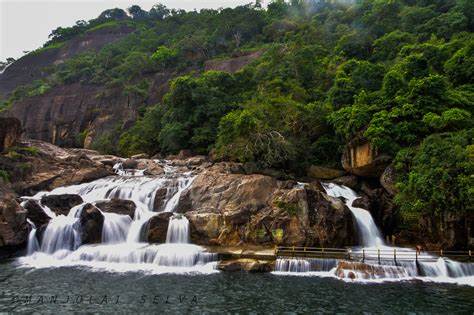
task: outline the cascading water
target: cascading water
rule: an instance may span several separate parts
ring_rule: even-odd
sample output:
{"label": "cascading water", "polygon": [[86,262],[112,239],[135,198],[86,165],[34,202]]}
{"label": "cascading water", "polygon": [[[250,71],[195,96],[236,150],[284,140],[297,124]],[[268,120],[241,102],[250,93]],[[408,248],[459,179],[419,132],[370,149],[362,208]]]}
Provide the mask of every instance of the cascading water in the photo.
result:
{"label": "cascading water", "polygon": [[[173,166],[165,165],[165,175],[152,177],[144,176],[142,172],[132,172],[117,164],[114,168],[119,176],[105,178],[89,183],[58,188],[48,193],[42,192],[31,198],[38,200],[43,196],[49,194],[79,194],[85,203],[71,209],[68,215],[55,215],[53,211],[40,204],[45,213],[52,218],[43,233],[41,244],[37,245],[36,228],[30,234],[28,256],[21,258],[20,262],[27,266],[39,268],[57,266],[82,265],[94,268],[128,271],[137,270],[156,273],[167,272],[214,272],[216,255],[206,252],[202,247],[189,243],[189,221],[182,215],[173,215],[170,219],[165,244],[151,244],[140,242],[140,235],[148,220],[159,212],[173,212],[183,191],[189,187],[194,178],[190,172],[179,173]],[[86,203],[94,203],[114,198],[132,200],[136,206],[133,220],[127,215],[105,212],[99,209],[103,217],[102,238],[101,244],[81,245],[81,229],[80,218],[82,209]],[[168,191],[163,204],[157,210],[154,199],[157,191],[164,188]]]}
{"label": "cascading water", "polygon": [[39,243],[36,236],[36,231],[37,231],[36,227],[33,222],[31,222],[28,218],[27,221],[30,225],[31,226],[31,230],[28,237],[27,254],[27,255],[31,255],[32,254],[40,248],[39,245]]}
{"label": "cascading water", "polygon": [[[431,256],[424,253],[417,253],[413,249],[391,247],[386,245],[369,211],[352,206],[353,201],[358,198],[356,193],[347,187],[331,183],[322,184],[328,195],[336,198],[343,197],[346,205],[352,213],[356,221],[362,247],[353,248],[351,253],[356,258],[356,262],[335,259],[310,259],[278,258],[275,265],[275,274],[288,274],[313,275],[365,281],[409,280],[414,278],[428,281],[447,282],[470,285],[474,286],[474,263],[461,263],[444,258]],[[397,262],[393,259],[394,252],[406,259]],[[362,261],[363,256],[363,264],[357,262]],[[379,248],[383,253],[378,252]]]}
{"label": "cascading water", "polygon": [[347,187],[338,185],[331,183],[324,183],[323,185],[328,195],[336,198],[341,197],[345,198],[345,203],[352,213],[356,221],[358,227],[358,231],[361,239],[361,245],[365,247],[383,246],[384,242],[380,232],[377,227],[369,211],[359,208],[352,206],[353,201],[358,198],[357,194],[354,191]]}

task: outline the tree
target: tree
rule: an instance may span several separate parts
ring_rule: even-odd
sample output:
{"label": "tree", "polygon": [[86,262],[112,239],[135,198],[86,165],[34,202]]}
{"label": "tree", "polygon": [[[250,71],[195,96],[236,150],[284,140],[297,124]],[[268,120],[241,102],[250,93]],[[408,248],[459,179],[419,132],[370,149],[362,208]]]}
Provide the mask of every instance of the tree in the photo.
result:
{"label": "tree", "polygon": [[161,4],[156,4],[151,8],[149,12],[149,16],[152,18],[161,20],[169,16],[170,12],[170,11],[165,5]]}
{"label": "tree", "polygon": [[137,5],[133,5],[127,9],[128,13],[130,14],[133,19],[138,20],[144,19],[148,17],[148,12],[141,9],[141,7]]}

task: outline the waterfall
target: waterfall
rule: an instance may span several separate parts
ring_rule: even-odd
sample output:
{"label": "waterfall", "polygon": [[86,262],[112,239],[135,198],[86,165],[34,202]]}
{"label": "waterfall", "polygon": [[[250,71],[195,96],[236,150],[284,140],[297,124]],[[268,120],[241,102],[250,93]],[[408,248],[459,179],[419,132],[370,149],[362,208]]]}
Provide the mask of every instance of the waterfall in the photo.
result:
{"label": "waterfall", "polygon": [[122,215],[111,213],[101,212],[104,217],[104,220],[102,232],[102,243],[106,243],[111,244],[120,243],[124,242],[127,238],[128,231],[129,231],[132,220],[128,215]]}
{"label": "waterfall", "polygon": [[75,250],[80,246],[81,242],[79,217],[85,204],[81,204],[72,208],[67,216],[59,215],[52,218],[45,229],[40,247],[40,251],[47,253],[53,253],[59,250]]}
{"label": "waterfall", "polygon": [[189,243],[189,222],[186,217],[182,216],[172,216],[170,218],[167,232],[166,243]]}
{"label": "waterfall", "polygon": [[[44,231],[41,244],[36,248],[32,240],[30,255],[20,259],[25,265],[36,268],[79,265],[97,269],[109,269],[118,271],[183,272],[214,272],[217,255],[205,251],[202,247],[189,243],[189,222],[184,216],[176,214],[170,217],[165,244],[150,244],[141,242],[140,236],[149,219],[158,213],[154,211],[174,212],[178,204],[181,194],[191,185],[194,178],[191,172],[178,172],[177,168],[164,164],[165,174],[158,176],[144,176],[142,172],[133,172],[124,169],[120,163],[113,167],[118,175],[101,179],[88,183],[57,188],[50,192],[42,192],[30,198],[40,201],[42,196],[50,194],[79,194],[86,203],[72,208],[67,216],[56,214],[43,205],[39,205],[52,218]],[[103,211],[99,209],[104,219],[102,229],[101,244],[81,244],[81,231],[80,216],[84,204],[107,200],[117,198],[134,201],[136,208],[133,219],[128,216]],[[158,208],[155,204],[155,195],[159,189],[166,189],[165,201]],[[32,230],[30,239],[36,239],[36,235]]]}
{"label": "waterfall", "polygon": [[358,230],[361,240],[361,245],[367,247],[383,246],[384,242],[380,232],[377,227],[369,211],[359,208],[352,206],[353,201],[359,197],[357,195],[354,191],[347,187],[334,184],[335,183],[324,183],[323,185],[328,195],[336,198],[343,197],[345,201],[346,206],[350,209],[355,219],[357,224]]}
{"label": "waterfall", "polygon": [[30,225],[31,226],[31,230],[29,233],[27,247],[27,255],[31,255],[32,254],[39,249],[39,245],[38,241],[36,237],[36,227],[33,222],[31,222],[28,218],[27,221]]}

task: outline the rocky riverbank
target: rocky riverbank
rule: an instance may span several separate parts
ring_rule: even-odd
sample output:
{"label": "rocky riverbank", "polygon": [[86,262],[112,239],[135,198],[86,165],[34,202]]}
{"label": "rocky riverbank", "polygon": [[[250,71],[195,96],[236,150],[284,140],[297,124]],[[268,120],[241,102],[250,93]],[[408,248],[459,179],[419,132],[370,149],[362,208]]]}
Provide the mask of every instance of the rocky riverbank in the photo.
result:
{"label": "rocky riverbank", "polygon": [[[6,253],[25,248],[31,221],[37,228],[37,237],[41,240],[41,233],[46,227],[50,218],[40,205],[46,206],[57,215],[68,213],[71,208],[85,202],[79,195],[61,194],[44,196],[38,200],[26,200],[18,197],[33,195],[40,191],[49,191],[59,187],[89,182],[109,176],[118,176],[116,172],[130,172],[151,177],[161,176],[167,167],[173,166],[179,174],[190,174],[192,181],[175,202],[175,211],[183,215],[189,220],[191,241],[198,245],[226,247],[231,246],[242,247],[250,245],[263,246],[285,245],[289,246],[340,247],[358,245],[358,237],[353,216],[343,199],[329,196],[316,177],[330,172],[313,167],[312,174],[300,182],[290,179],[284,179],[276,174],[271,176],[269,171],[259,172],[239,163],[216,162],[205,156],[190,156],[184,152],[167,160],[150,159],[143,155],[128,159],[107,155],[102,155],[93,150],[60,148],[51,144],[36,140],[22,140],[17,137],[18,131],[13,130],[8,135],[0,161],[0,165],[4,173],[0,193],[0,249]],[[452,242],[461,233],[465,233],[466,227],[452,224],[443,226],[448,230],[440,230],[431,224],[432,235],[442,235],[434,242],[427,232],[402,230],[397,224],[396,210],[391,201],[394,191],[389,167],[383,170],[380,181],[341,172],[337,174],[342,176],[325,180],[345,185],[357,190],[361,195],[352,205],[369,210],[385,235],[391,235],[395,244],[414,245],[422,244],[426,248],[448,247],[457,244]],[[123,214],[133,217],[136,206],[133,201],[118,198],[94,204],[86,204],[80,218],[83,244],[100,243],[104,212]],[[163,212],[149,219],[142,239],[151,243],[164,243],[171,213]],[[155,211],[162,211],[167,198],[168,188],[155,191],[154,206]],[[357,171],[357,163],[348,161],[351,169]],[[365,171],[373,160],[365,159]],[[121,163],[122,170],[113,169],[117,163]],[[247,261],[242,268],[249,269],[258,268],[248,266]],[[453,223],[467,218],[454,218]],[[232,264],[221,268],[234,268]]]}

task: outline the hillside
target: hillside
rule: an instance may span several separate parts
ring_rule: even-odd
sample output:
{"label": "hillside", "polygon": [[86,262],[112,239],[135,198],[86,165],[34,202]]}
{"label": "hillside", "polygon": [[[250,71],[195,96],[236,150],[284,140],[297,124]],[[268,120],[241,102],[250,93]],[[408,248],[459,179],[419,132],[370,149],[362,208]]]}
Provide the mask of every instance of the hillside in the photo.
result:
{"label": "hillside", "polygon": [[20,118],[28,136],[63,146],[92,148],[107,153],[128,156],[139,153],[169,155],[184,150],[209,155],[215,160],[241,162],[257,172],[274,173],[277,177],[333,179],[348,174],[356,177],[356,187],[380,202],[367,205],[374,209],[385,234],[391,235],[394,229],[433,239],[458,238],[465,248],[473,241],[474,161],[473,130],[474,70],[474,3],[467,0],[430,1],[418,0],[363,0],[356,3],[332,1],[275,1],[262,9],[258,3],[231,9],[186,12],[155,6],[149,13],[133,5],[128,15],[119,9],[107,10],[96,19],[53,31],[51,40],[42,48],[13,63],[0,77],[3,115]]}

